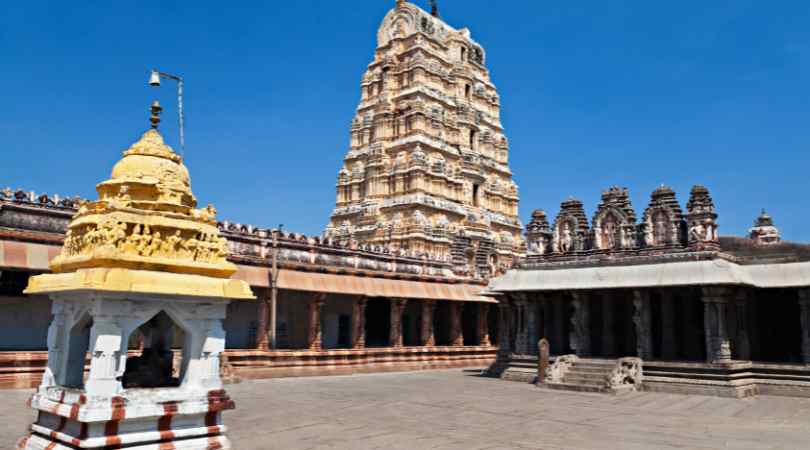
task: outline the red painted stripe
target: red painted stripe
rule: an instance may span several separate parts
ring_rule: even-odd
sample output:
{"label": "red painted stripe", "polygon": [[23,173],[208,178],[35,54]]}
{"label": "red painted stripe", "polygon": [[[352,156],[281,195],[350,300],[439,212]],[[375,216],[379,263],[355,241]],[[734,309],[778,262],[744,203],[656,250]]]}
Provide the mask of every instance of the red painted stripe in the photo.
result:
{"label": "red painted stripe", "polygon": [[158,450],[176,450],[176,449],[175,445],[171,442],[167,442],[159,444]]}
{"label": "red painted stripe", "polygon": [[[70,418],[76,420],[78,417],[80,407],[79,403],[73,403],[71,407],[70,414]],[[54,413],[56,413],[55,410]]]}
{"label": "red painted stripe", "polygon": [[119,423],[120,422],[111,420],[111,421],[106,422],[104,435],[108,437],[115,436],[119,435],[118,434]]}
{"label": "red painted stripe", "polygon": [[217,416],[217,412],[213,411],[209,411],[211,412],[206,413],[205,419],[205,423],[207,427],[217,426],[218,424]]}
{"label": "red painted stripe", "polygon": [[219,437],[209,437],[208,446],[207,445],[207,450],[218,450],[223,448],[223,447],[219,439]]}
{"label": "red painted stripe", "polygon": [[45,450],[52,450],[56,447],[57,443],[55,442],[51,442],[46,448],[45,446]]}
{"label": "red painted stripe", "polygon": [[116,421],[121,421],[125,419],[126,415],[125,404],[125,400],[121,397],[113,397],[111,400],[112,411],[111,420]]}

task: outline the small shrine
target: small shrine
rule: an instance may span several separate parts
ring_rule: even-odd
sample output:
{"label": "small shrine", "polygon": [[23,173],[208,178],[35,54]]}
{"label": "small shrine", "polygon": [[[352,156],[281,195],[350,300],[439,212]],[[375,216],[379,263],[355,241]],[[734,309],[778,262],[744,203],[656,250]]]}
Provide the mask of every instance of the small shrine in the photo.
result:
{"label": "small shrine", "polygon": [[19,440],[18,449],[90,449],[133,448],[230,449],[220,413],[235,406],[224,391],[220,377],[220,358],[226,342],[222,324],[229,301],[255,299],[247,283],[230,279],[237,267],[226,260],[228,242],[219,234],[214,207],[198,209],[187,168],[157,130],[161,108],[156,101],[152,106],[151,128],[127,150],[113,169],[111,178],[97,185],[99,200],[83,203],[69,225],[61,254],[50,262],[51,273],[32,277],[25,293],[48,295],[52,300],[52,320],[48,332],[48,363],[42,382],[29,404],[39,413],[27,436]]}

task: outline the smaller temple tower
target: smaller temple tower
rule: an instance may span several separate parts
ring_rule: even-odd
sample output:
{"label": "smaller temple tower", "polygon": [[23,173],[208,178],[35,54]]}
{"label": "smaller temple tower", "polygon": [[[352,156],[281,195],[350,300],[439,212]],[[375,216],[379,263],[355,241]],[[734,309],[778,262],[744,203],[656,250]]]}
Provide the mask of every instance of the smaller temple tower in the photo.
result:
{"label": "smaller temple tower", "polygon": [[749,229],[749,237],[758,245],[765,245],[776,244],[782,241],[779,230],[774,224],[772,217],[766,213],[764,209],[763,209],[759,217],[755,221],[753,227]]}
{"label": "smaller temple tower", "polygon": [[[83,203],[69,225],[61,254],[50,262],[52,273],[31,277],[26,294],[48,294],[53,302],[53,318],[48,331],[48,363],[42,382],[29,404],[39,413],[29,435],[19,440],[18,449],[104,449],[117,448],[150,449],[231,449],[220,413],[235,406],[222,388],[219,357],[224,350],[225,334],[222,324],[229,301],[255,299],[246,282],[229,279],[237,267],[226,260],[228,243],[218,233],[215,208],[197,209],[188,172],[180,156],[165,144],[157,129],[161,109],[157,102],[152,107],[152,126],[113,168],[111,179],[97,185],[99,200]],[[89,373],[84,371],[89,357]]]}

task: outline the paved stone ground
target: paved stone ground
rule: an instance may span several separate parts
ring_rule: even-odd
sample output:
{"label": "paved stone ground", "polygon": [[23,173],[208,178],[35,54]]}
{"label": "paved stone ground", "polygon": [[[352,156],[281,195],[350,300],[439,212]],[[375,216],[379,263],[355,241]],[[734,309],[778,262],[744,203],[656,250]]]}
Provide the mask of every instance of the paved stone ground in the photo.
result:
{"label": "paved stone ground", "polygon": [[[239,408],[225,415],[232,441],[238,450],[304,449],[544,449],[810,449],[810,399],[764,397],[742,400],[654,393],[642,393],[614,396],[541,390],[529,385],[479,377],[472,371],[446,370],[414,373],[362,375],[347,377],[299,378],[251,381],[228,387]],[[0,449],[10,448],[33,417],[23,406],[29,390],[0,391]]]}

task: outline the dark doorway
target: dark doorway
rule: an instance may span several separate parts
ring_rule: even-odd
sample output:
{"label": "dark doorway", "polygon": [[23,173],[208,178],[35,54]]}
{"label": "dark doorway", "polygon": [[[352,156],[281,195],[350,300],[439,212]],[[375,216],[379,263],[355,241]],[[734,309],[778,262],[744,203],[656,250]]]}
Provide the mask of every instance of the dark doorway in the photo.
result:
{"label": "dark doorway", "polygon": [[366,347],[385,347],[390,346],[389,340],[390,338],[390,300],[378,298],[368,300],[366,308]]}
{"label": "dark doorway", "polygon": [[339,315],[338,322],[338,346],[342,348],[349,348],[351,339],[351,316],[343,314]]}
{"label": "dark doorway", "polygon": [[800,311],[796,290],[780,289],[762,289],[754,292],[752,301],[748,303],[753,323],[752,331],[756,329],[756,339],[752,341],[752,360],[764,362],[787,363],[802,363],[801,346],[802,338],[801,334]]}
{"label": "dark doorway", "polygon": [[436,345],[450,345],[452,340],[452,335],[451,306],[449,301],[438,301],[434,313],[434,333]]}

